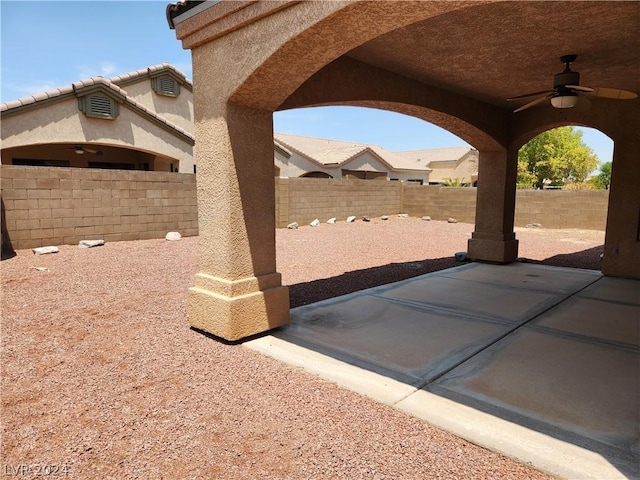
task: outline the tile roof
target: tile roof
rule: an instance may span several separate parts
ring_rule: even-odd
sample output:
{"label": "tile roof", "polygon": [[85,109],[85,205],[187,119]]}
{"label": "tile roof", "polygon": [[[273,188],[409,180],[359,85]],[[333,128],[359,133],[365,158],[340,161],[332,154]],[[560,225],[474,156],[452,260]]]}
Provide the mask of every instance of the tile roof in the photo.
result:
{"label": "tile roof", "polygon": [[184,74],[174,66],[168,63],[162,63],[132,72],[109,78],[111,82],[119,85],[129,83],[137,80],[141,78],[150,76],[163,71],[169,71],[181,79],[181,83],[189,88],[192,88],[192,82],[186,78]]}
{"label": "tile roof", "polygon": [[365,151],[370,151],[391,168],[397,170],[418,170],[425,171],[429,170],[425,162],[405,157],[377,145],[304,136],[279,133],[275,133],[274,138],[276,142],[290,150],[294,150],[324,166],[344,164]]}
{"label": "tile roof", "polygon": [[74,96],[83,90],[93,87],[100,87],[105,89],[115,96],[119,101],[151,119],[155,122],[184,137],[191,143],[195,141],[192,133],[187,132],[128,96],[126,91],[120,87],[117,83],[136,78],[169,68],[183,77],[188,82],[183,74],[173,66],[165,63],[109,79],[98,76],[78,81],[70,85],[54,89],[0,104],[0,113],[4,114],[17,112],[24,107],[36,106],[40,102],[42,105]]}
{"label": "tile roof", "polygon": [[422,162],[426,161],[427,164],[434,162],[456,161],[474,149],[470,147],[450,147],[446,148],[401,151],[396,153],[408,159]]}

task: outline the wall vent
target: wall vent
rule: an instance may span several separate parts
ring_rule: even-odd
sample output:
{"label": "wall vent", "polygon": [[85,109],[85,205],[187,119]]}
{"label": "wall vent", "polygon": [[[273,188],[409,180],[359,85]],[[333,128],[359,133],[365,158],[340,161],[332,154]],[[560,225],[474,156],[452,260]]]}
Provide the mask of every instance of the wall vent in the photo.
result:
{"label": "wall vent", "polygon": [[84,112],[87,117],[107,119],[115,119],[118,115],[118,107],[116,102],[111,97],[101,94],[95,94],[84,96],[79,98],[79,109]]}
{"label": "wall vent", "polygon": [[167,75],[163,75],[152,79],[152,87],[155,92],[160,95],[175,97],[179,96],[180,90],[180,86],[178,82],[172,77]]}

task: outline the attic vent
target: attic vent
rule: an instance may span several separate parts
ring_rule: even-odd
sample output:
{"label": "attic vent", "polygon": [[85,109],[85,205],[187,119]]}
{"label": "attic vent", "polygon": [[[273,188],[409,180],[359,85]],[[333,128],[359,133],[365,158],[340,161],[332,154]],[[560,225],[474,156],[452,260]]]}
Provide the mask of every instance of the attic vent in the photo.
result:
{"label": "attic vent", "polygon": [[179,95],[180,91],[178,82],[173,78],[167,75],[162,76],[158,77],[152,79],[152,87],[157,94],[162,95],[176,97]]}
{"label": "attic vent", "polygon": [[115,119],[118,114],[117,104],[111,97],[101,94],[95,94],[82,97],[79,100],[79,109],[84,112],[87,117],[110,119]]}

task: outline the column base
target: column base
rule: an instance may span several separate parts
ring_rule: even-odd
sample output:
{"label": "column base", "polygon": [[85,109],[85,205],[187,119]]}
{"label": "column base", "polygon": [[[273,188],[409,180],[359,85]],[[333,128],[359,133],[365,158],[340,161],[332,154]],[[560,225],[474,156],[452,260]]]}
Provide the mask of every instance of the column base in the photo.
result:
{"label": "column base", "polygon": [[[246,279],[238,282],[232,282],[214,278],[204,274],[198,274],[196,286],[189,289],[188,305],[189,311],[189,322],[192,327],[202,330],[229,341],[236,341],[287,324],[289,320],[289,292],[288,287],[277,285],[270,285],[266,288],[247,292],[248,285],[257,286],[264,283],[273,284],[273,276],[279,278],[279,274],[268,274],[266,282],[259,278]],[[223,284],[227,286],[225,293],[216,292],[197,284],[202,283],[208,286],[216,284]],[[240,293],[237,295],[228,295],[228,293]]]}
{"label": "column base", "polygon": [[[476,261],[503,264],[515,261],[518,255],[518,245],[519,243],[514,234],[501,235],[481,234],[474,232],[468,242],[467,258]],[[490,237],[501,237],[499,238],[488,238]]]}

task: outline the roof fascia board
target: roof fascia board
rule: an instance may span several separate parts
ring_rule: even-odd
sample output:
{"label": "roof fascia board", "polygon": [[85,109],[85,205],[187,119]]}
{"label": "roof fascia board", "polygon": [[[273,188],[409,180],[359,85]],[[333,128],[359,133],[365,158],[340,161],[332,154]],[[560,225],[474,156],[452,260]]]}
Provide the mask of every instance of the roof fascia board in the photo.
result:
{"label": "roof fascia board", "polygon": [[[180,21],[176,22],[180,14],[173,18],[173,22],[176,27],[177,38],[182,41],[183,49],[191,49],[202,44],[214,40],[278,12],[298,3],[302,0],[272,1],[242,0],[230,1],[223,1],[213,0],[192,8],[183,14],[188,18],[180,18]],[[192,10],[197,10],[199,6],[204,9],[189,15]]]}

